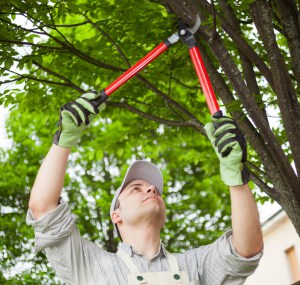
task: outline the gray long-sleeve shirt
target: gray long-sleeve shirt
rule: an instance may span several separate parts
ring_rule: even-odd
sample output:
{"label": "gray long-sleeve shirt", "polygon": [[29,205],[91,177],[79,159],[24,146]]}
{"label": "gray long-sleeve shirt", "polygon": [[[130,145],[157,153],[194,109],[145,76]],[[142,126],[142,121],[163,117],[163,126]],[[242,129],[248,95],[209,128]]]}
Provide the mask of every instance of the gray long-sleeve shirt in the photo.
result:
{"label": "gray long-sleeve shirt", "polygon": [[[62,202],[57,208],[46,214],[37,220],[35,220],[29,208],[27,215],[27,223],[33,226],[35,233],[35,247],[34,249],[36,253],[45,249],[48,260],[55,270],[57,274],[66,284],[79,285],[127,285],[127,275],[129,272],[128,268],[116,254],[108,252],[95,244],[82,238],[76,225],[76,216],[72,214],[67,203]],[[230,230],[212,244],[189,250],[183,253],[179,253],[175,255],[179,263],[180,270],[186,271],[189,277],[191,283],[203,285],[239,285],[244,283],[247,277],[253,273],[257,267],[262,254],[261,253],[249,259],[239,256],[235,251],[231,240],[232,234]],[[141,272],[145,272],[166,271],[170,269],[166,256],[164,246],[161,244],[161,250],[149,262],[145,257],[134,251],[132,247],[122,242],[119,246],[131,257]]]}

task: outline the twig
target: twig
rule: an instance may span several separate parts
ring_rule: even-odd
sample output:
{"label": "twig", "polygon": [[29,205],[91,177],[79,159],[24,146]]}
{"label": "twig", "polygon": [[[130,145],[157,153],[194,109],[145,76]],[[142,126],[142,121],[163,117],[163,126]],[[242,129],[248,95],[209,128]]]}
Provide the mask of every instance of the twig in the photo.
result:
{"label": "twig", "polygon": [[91,20],[85,15],[84,16],[87,20],[88,23],[92,24],[92,26],[98,30],[101,34],[109,40],[109,41],[116,49],[127,65],[129,68],[131,65],[128,59],[125,54],[119,46],[108,33],[107,33],[95,23]]}
{"label": "twig", "polygon": [[183,127],[195,127],[188,121],[178,121],[168,120],[155,116],[151,115],[140,110],[126,103],[122,103],[118,102],[107,101],[107,105],[112,105],[110,106],[117,107],[127,109],[132,112],[137,114],[149,120],[151,120],[159,123],[168,125],[172,126]]}

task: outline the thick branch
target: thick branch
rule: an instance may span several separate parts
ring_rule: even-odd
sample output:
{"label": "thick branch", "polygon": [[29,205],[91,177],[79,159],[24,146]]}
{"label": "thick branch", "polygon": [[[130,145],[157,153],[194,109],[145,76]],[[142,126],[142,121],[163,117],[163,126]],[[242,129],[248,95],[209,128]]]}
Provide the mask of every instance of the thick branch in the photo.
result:
{"label": "thick branch", "polygon": [[[272,76],[270,70],[261,58],[246,41],[241,35],[241,33],[238,28],[238,24],[237,19],[230,17],[235,17],[234,13],[230,11],[229,3],[228,5],[225,1],[220,1],[222,7],[222,2],[224,2],[224,6],[227,7],[224,12],[229,14],[228,17],[224,17],[218,12],[218,18],[221,22],[222,29],[227,33],[236,44],[239,50],[243,52],[249,59],[258,69],[262,74],[268,82],[271,88],[274,89],[274,84]],[[210,13],[211,9],[211,5],[205,0],[199,0],[203,8],[206,8],[207,13]],[[234,25],[237,24],[237,26]]]}
{"label": "thick branch", "polygon": [[[260,105],[260,109],[262,110],[266,120],[267,120],[267,115],[263,105],[263,101],[260,92],[259,87],[256,80],[256,77],[251,60],[245,55],[238,45],[238,49],[240,56],[241,61],[243,68],[243,73],[250,93],[257,97],[258,104]],[[220,0],[219,2],[221,6],[222,11],[224,14],[228,22],[226,23],[225,27],[229,27],[227,26],[230,25],[230,29],[236,34],[238,34],[242,39],[242,33],[240,28],[239,23],[233,10],[229,3],[225,0]],[[267,73],[273,84],[273,80],[271,74],[269,69]]]}
{"label": "thick branch", "polygon": [[[282,116],[283,122],[293,155],[298,175],[300,172],[300,150],[299,146],[300,136],[300,108],[296,93],[291,81],[286,65],[277,44],[273,28],[270,8],[267,2],[263,0],[259,0],[251,4],[251,8],[250,10],[254,21],[268,54],[274,81],[276,93],[278,100],[278,104]],[[299,201],[300,199],[300,192],[299,195]]]}
{"label": "thick branch", "polygon": [[283,27],[284,33],[286,36],[288,46],[290,51],[292,68],[294,74],[297,82],[300,84],[300,26],[298,25],[298,21],[299,13],[295,4],[291,1],[274,0],[274,2],[279,13],[280,19]]}

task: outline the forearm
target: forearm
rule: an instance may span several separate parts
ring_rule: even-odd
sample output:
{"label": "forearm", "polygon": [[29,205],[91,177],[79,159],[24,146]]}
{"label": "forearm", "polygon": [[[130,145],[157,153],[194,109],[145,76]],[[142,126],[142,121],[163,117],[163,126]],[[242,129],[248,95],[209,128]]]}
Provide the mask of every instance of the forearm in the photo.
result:
{"label": "forearm", "polygon": [[257,207],[256,203],[253,196],[248,184],[244,185],[238,186],[231,186],[230,189],[231,200],[232,216],[233,243],[238,254],[245,257],[251,257],[255,255],[260,252],[263,248],[263,241],[262,234]]}
{"label": "forearm", "polygon": [[63,148],[53,144],[43,162],[40,168],[38,173],[30,195],[29,207],[32,211],[35,219],[37,219],[46,213],[57,207],[59,198],[61,194],[64,182],[68,159],[70,152],[69,148]]}

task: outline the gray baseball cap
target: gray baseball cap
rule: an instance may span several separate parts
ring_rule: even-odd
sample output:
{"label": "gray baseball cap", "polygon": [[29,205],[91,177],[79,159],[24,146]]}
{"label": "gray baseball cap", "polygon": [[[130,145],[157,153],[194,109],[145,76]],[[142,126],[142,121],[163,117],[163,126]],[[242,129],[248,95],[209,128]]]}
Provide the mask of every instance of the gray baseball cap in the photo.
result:
{"label": "gray baseball cap", "polygon": [[160,170],[157,166],[150,162],[143,160],[137,160],[130,165],[128,169],[121,185],[116,191],[113,198],[110,209],[110,217],[112,217],[112,213],[114,212],[116,203],[119,196],[124,187],[131,181],[134,180],[143,180],[153,185],[157,188],[160,193],[162,193],[163,189],[163,178],[162,174]]}

